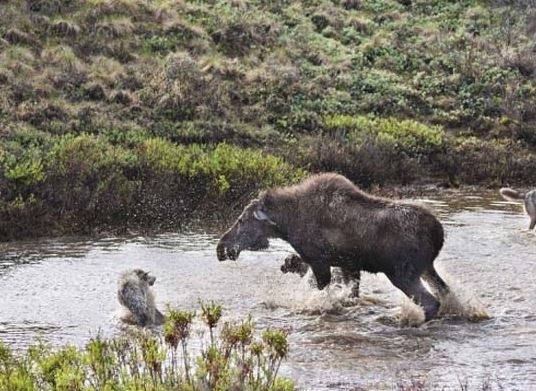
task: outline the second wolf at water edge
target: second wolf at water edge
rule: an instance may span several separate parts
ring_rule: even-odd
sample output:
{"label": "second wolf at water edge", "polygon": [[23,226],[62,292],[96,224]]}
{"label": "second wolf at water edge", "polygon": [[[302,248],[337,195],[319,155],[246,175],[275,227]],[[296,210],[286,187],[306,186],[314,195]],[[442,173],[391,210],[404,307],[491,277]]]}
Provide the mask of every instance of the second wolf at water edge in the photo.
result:
{"label": "second wolf at water edge", "polygon": [[298,185],[271,189],[260,193],[257,199],[252,200],[229,230],[221,237],[216,250],[219,261],[228,259],[236,260],[242,250],[260,250],[268,247],[270,238],[280,238],[288,242],[311,269],[316,279],[318,288],[323,289],[331,282],[331,266],[341,267],[342,273],[358,282],[361,270],[374,273],[383,272],[395,286],[424,308],[425,319],[429,320],[437,315],[440,304],[437,298],[427,290],[421,281],[422,277],[438,297],[444,297],[449,291],[448,286],[437,273],[433,264],[443,245],[444,239],[443,227],[436,217],[426,208],[412,204],[372,196],[363,192],[344,176],[331,173],[325,173],[312,176]]}
{"label": "second wolf at water edge", "polygon": [[507,200],[511,201],[520,200],[524,200],[524,207],[526,212],[530,218],[529,230],[532,230],[536,225],[536,190],[532,190],[526,193],[520,192],[510,188],[501,188],[500,191],[501,196]]}

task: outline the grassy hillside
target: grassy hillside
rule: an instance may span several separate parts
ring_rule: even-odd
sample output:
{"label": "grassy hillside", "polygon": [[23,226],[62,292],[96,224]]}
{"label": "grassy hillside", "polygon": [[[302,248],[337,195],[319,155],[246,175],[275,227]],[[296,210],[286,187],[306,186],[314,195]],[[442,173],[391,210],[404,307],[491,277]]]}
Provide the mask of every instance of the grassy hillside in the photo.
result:
{"label": "grassy hillside", "polygon": [[536,181],[536,13],[522,2],[365,0],[262,1],[258,0],[205,1],[137,0],[0,0],[0,239],[46,233],[90,231],[95,227],[125,225],[158,226],[175,225],[197,212],[221,210],[221,205],[235,206],[259,187],[296,181],[308,171],[337,170],[363,185],[426,182],[497,185],[508,183],[530,184]]}

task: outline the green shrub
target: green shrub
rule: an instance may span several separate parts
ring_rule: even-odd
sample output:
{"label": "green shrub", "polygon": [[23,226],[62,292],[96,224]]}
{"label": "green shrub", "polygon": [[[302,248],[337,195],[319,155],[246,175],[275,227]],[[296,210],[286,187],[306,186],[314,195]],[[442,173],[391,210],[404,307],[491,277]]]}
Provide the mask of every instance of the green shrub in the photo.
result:
{"label": "green shrub", "polygon": [[104,135],[82,134],[39,139],[40,133],[15,133],[6,150],[2,149],[0,163],[4,169],[0,178],[1,202],[0,237],[10,237],[34,230],[54,221],[54,226],[68,232],[87,232],[97,227],[123,227],[130,223],[175,228],[201,207],[208,213],[224,201],[235,200],[266,187],[294,183],[305,176],[305,171],[294,167],[280,158],[255,149],[245,149],[225,143],[213,145],[189,144],[176,144],[161,138],[152,138],[139,129],[125,130],[110,128]]}
{"label": "green shrub", "polygon": [[135,192],[139,184],[136,172],[136,168],[138,164],[137,155],[130,150],[110,144],[105,138],[93,135],[84,134],[76,136],[70,135],[63,136],[56,139],[47,154],[47,162],[46,171],[49,179],[43,185],[41,191],[46,196],[47,202],[52,208],[52,212],[56,214],[56,219],[71,228],[86,230],[97,224],[112,224],[119,219],[123,219],[127,216],[134,201]]}
{"label": "green shrub", "polygon": [[526,150],[521,143],[506,139],[500,139],[485,141],[479,139],[475,137],[459,138],[455,140],[452,155],[454,159],[454,165],[453,170],[462,183],[484,183],[494,186],[502,186],[509,183],[513,183],[536,180],[536,174],[533,174],[536,167],[536,159],[533,154]]}
{"label": "green shrub", "polygon": [[4,166],[5,172],[5,179],[28,186],[35,185],[44,181],[45,177],[43,161],[38,157],[25,156],[17,162]]}
{"label": "green shrub", "polygon": [[252,187],[261,188],[288,183],[294,183],[305,176],[305,172],[295,168],[286,163],[280,158],[270,155],[266,155],[258,150],[240,148],[224,143],[213,146],[204,146],[193,144],[187,146],[174,144],[161,138],[153,138],[145,141],[140,152],[142,161],[144,161],[148,168],[157,172],[175,173],[194,181],[198,178],[209,178],[220,193],[225,193],[231,188]]}
{"label": "green shrub", "polygon": [[58,174],[67,174],[71,173],[82,177],[92,175],[105,175],[108,171],[131,165],[135,163],[135,155],[131,152],[119,146],[112,146],[102,137],[86,134],[80,135],[67,135],[56,139],[48,154],[49,168]]}
{"label": "green shrub", "polygon": [[120,146],[128,148],[133,148],[137,147],[145,140],[150,137],[147,131],[143,129],[136,126],[130,127],[115,127],[111,126],[101,130],[100,135],[104,136],[110,143],[116,146]]}
{"label": "green shrub", "polygon": [[45,159],[43,149],[47,148],[50,142],[50,138],[48,134],[36,130],[30,127],[16,127],[9,136],[4,148],[0,154],[0,165],[3,169],[3,177],[17,190],[21,190],[38,185],[44,181],[46,177]]}
{"label": "green shrub", "polygon": [[[3,390],[18,391],[95,391],[99,390],[160,391],[182,391],[243,389],[259,391],[294,391],[294,382],[279,376],[279,367],[288,354],[287,331],[266,328],[259,336],[251,319],[237,323],[226,323],[220,327],[219,318],[206,325],[218,335],[207,344],[203,337],[199,337],[190,334],[190,328],[197,319],[194,312],[177,310],[170,308],[162,336],[147,330],[135,330],[124,336],[107,340],[98,336],[91,339],[82,349],[71,346],[55,349],[42,343],[33,346],[22,356],[14,356],[10,349],[0,342],[0,385]],[[192,342],[203,347],[199,353],[193,354],[187,345]],[[213,303],[211,308],[218,308]]]}
{"label": "green shrub", "polygon": [[426,169],[421,165],[417,159],[413,159],[390,142],[385,142],[373,136],[367,136],[362,138],[359,143],[351,143],[338,137],[334,137],[330,135],[306,136],[289,142],[284,152],[289,160],[295,164],[305,166],[313,172],[322,171],[334,171],[343,174],[356,183],[364,187],[369,187],[374,184],[398,183],[407,184],[426,173]]}
{"label": "green shrub", "polygon": [[361,144],[365,138],[371,137],[376,138],[381,142],[394,145],[396,148],[406,153],[410,156],[417,156],[441,151],[445,142],[445,135],[443,129],[438,126],[430,126],[411,120],[400,120],[392,118],[382,118],[366,116],[348,116],[338,115],[325,118],[324,125],[328,133],[335,134],[341,134],[351,143]]}

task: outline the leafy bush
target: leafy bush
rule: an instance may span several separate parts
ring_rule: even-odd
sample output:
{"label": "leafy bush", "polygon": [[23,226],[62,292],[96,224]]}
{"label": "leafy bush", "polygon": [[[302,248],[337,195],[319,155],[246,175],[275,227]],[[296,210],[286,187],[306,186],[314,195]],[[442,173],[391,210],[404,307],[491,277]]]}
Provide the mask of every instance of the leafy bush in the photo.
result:
{"label": "leafy bush", "polygon": [[364,139],[372,137],[377,139],[384,143],[393,145],[398,149],[406,153],[410,156],[417,156],[425,154],[429,154],[440,151],[444,145],[445,141],[445,137],[443,129],[438,126],[430,126],[411,120],[399,120],[392,118],[382,118],[366,116],[348,116],[338,115],[325,118],[325,128],[328,133],[341,135],[351,143],[361,144]]}
{"label": "leafy bush", "polygon": [[107,171],[129,165],[134,158],[133,154],[122,147],[114,146],[110,145],[104,138],[92,135],[84,134],[78,136],[70,135],[58,138],[50,150],[48,158],[50,163],[50,168],[59,174],[75,174],[83,176],[100,175]]}
{"label": "leafy bush", "polygon": [[[91,339],[83,349],[68,345],[57,350],[40,342],[29,348],[24,356],[15,356],[8,347],[0,343],[0,389],[16,391],[53,390],[86,391],[109,390],[180,391],[244,389],[259,391],[294,391],[293,381],[278,376],[280,364],[288,355],[287,331],[266,328],[259,336],[255,331],[255,326],[251,319],[237,323],[226,322],[220,328],[221,307],[213,303],[207,304],[202,303],[203,322],[216,337],[207,342],[202,336],[200,342],[190,334],[191,323],[197,320],[194,312],[169,309],[169,313],[161,336],[148,330],[133,331],[128,335],[112,339],[104,339],[99,336]],[[187,346],[193,342],[204,346],[199,353],[193,353]]]}
{"label": "leafy bush", "polygon": [[9,136],[9,141],[5,142],[5,147],[0,154],[0,164],[2,175],[6,181],[12,184],[11,188],[6,190],[23,190],[27,188],[36,186],[44,181],[46,177],[45,168],[45,158],[43,150],[49,143],[49,135],[24,126],[15,128]]}
{"label": "leafy bush", "polygon": [[374,136],[364,135],[358,143],[351,143],[336,137],[324,135],[313,137],[302,137],[288,144],[286,152],[290,161],[298,165],[304,165],[313,172],[324,171],[335,171],[343,174],[356,183],[364,187],[369,187],[374,184],[397,183],[407,184],[424,175],[427,171],[422,168],[417,160],[410,158],[407,154],[396,147],[393,143],[384,141]]}
{"label": "leafy bush", "polygon": [[452,154],[454,160],[453,171],[462,183],[473,183],[477,182],[495,186],[503,186],[504,184],[536,180],[536,174],[533,174],[536,167],[536,158],[526,150],[521,143],[506,139],[502,139],[492,140],[484,142],[474,137],[455,139],[454,150]]}
{"label": "leafy bush", "polygon": [[4,169],[0,178],[0,186],[3,190],[0,206],[0,237],[33,234],[35,229],[50,225],[50,221],[63,232],[88,232],[97,227],[106,228],[131,224],[171,227],[181,224],[203,205],[206,214],[223,202],[244,197],[265,187],[293,183],[304,177],[306,172],[290,165],[281,158],[253,149],[245,149],[224,143],[214,145],[176,144],[161,138],[155,138],[136,128],[128,130],[109,128],[103,135],[83,134],[41,138],[42,132],[27,130],[15,132],[6,149],[1,150],[0,164]]}
{"label": "leafy bush", "polygon": [[157,172],[172,172],[194,180],[198,177],[211,177],[219,192],[225,192],[232,187],[255,186],[261,188],[286,183],[293,183],[305,177],[305,172],[291,167],[280,158],[264,154],[257,150],[239,148],[225,143],[219,144],[214,147],[207,147],[195,144],[186,146],[173,144],[161,138],[153,138],[145,141],[142,146],[141,157],[149,168]]}
{"label": "leafy bush", "polygon": [[39,157],[31,156],[33,151],[28,151],[25,156],[21,158],[16,162],[8,163],[4,166],[5,170],[5,177],[8,181],[17,182],[27,186],[35,185],[44,181],[45,177],[43,170],[43,162]]}

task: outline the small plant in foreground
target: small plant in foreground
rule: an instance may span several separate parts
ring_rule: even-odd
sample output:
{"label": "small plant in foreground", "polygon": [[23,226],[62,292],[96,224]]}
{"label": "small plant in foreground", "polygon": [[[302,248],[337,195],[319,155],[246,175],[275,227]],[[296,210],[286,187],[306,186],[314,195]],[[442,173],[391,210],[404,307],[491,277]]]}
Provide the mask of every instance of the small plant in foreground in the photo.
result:
{"label": "small plant in foreground", "polygon": [[[278,376],[279,367],[288,354],[287,332],[273,329],[264,330],[260,336],[256,336],[254,324],[250,318],[239,323],[227,322],[220,329],[219,324],[223,310],[218,304],[200,302],[201,314],[198,319],[195,312],[169,308],[162,336],[150,330],[135,330],[115,339],[105,339],[100,336],[94,337],[82,348],[67,346],[57,349],[40,342],[33,346],[22,356],[18,356],[0,342],[0,389],[22,391],[54,391],[58,390],[75,391],[120,390],[139,391],[225,390],[280,391],[294,390],[293,382]],[[210,343],[198,332],[191,332],[203,323],[210,331]],[[201,335],[198,340],[191,335]]]}
{"label": "small plant in foreground", "polygon": [[216,304],[212,302],[208,304],[201,301],[199,302],[202,312],[202,316],[205,323],[209,328],[210,334],[211,344],[214,344],[214,335],[213,331],[220,319],[222,314],[222,309],[221,305]]}

